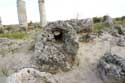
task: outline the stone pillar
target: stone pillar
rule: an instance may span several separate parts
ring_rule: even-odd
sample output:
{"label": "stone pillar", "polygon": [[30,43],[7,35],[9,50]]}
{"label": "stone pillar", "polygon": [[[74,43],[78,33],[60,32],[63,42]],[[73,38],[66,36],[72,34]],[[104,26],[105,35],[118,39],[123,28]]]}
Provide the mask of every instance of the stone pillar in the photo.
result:
{"label": "stone pillar", "polygon": [[125,17],[122,17],[122,24],[124,28],[125,26]]}
{"label": "stone pillar", "polygon": [[2,23],[1,17],[0,16],[0,26]]}
{"label": "stone pillar", "polygon": [[22,29],[27,30],[27,21],[26,8],[25,1],[23,0],[17,0],[17,8],[18,18],[19,24]]}
{"label": "stone pillar", "polygon": [[45,0],[38,0],[39,7],[40,19],[40,23],[41,27],[45,27],[47,23],[46,17],[45,4]]}
{"label": "stone pillar", "polygon": [[0,29],[2,26],[2,20],[0,15]]}
{"label": "stone pillar", "polygon": [[104,17],[104,22],[107,26],[112,27],[113,27],[113,20],[110,16],[106,15]]}

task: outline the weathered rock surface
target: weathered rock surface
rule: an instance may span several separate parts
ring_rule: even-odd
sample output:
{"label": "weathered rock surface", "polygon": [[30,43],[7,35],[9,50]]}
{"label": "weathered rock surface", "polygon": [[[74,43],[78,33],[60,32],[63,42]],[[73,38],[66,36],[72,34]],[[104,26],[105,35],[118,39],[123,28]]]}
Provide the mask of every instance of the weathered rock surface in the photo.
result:
{"label": "weathered rock surface", "polygon": [[72,68],[73,64],[74,64],[76,55],[79,47],[76,35],[76,31],[67,23],[64,23],[64,26],[61,22],[61,24],[57,23],[56,25],[56,23],[52,24],[50,23],[49,25],[45,27],[44,32],[40,33],[37,38],[35,46],[35,53],[33,58],[33,62],[34,60],[35,62],[38,66],[37,66],[41,71],[45,71],[53,73],[58,72],[58,70],[66,71]]}
{"label": "weathered rock surface", "polygon": [[[110,49],[110,40],[112,40],[112,35],[107,33],[108,34],[105,34],[98,38],[97,36],[92,42],[84,43],[80,43],[80,47],[77,55],[78,57],[79,62],[79,66],[75,68],[73,68],[73,70],[68,72],[58,73],[53,75],[55,80],[56,79],[59,81],[56,83],[104,83],[98,76],[97,74],[96,65],[99,59],[103,56],[106,51]],[[10,64],[9,68],[14,66],[15,65],[16,67],[20,67],[20,66],[24,65],[24,63],[27,65],[27,62],[31,61],[29,60],[30,56],[34,53],[31,53],[27,52],[30,54],[24,54],[24,55],[17,53],[17,54],[5,56],[4,58],[0,58],[0,63],[2,66]],[[125,55],[125,47],[120,47],[115,44],[115,45],[112,46],[111,51],[113,53],[120,56],[125,58],[124,53]],[[31,69],[31,66],[23,66],[24,69],[25,68],[30,67]],[[0,83],[5,83],[5,82],[0,79]],[[23,46],[26,46],[29,42],[28,40],[28,43],[22,43],[26,45]],[[20,50],[24,49],[26,47],[21,47]],[[10,76],[13,72],[10,74],[9,74]],[[113,43],[115,40],[114,38]],[[24,52],[25,51],[21,52],[24,53]],[[1,65],[0,68],[2,68]],[[22,67],[20,68],[21,70],[22,68]],[[9,59],[7,58],[10,57]],[[117,83],[119,83],[118,81]]]}
{"label": "weathered rock surface", "polygon": [[[3,76],[7,76],[11,74],[16,71],[25,67],[31,67],[30,63],[30,59],[33,54],[32,48],[33,42],[34,40],[29,39],[25,40],[8,39],[6,39],[8,38],[0,38],[0,75],[2,74]],[[1,83],[6,83],[4,82],[0,82]]]}
{"label": "weathered rock surface", "polygon": [[48,23],[47,27],[55,27],[53,28],[58,27],[66,27],[68,29],[67,27],[71,27],[75,30],[77,31],[75,32],[79,32],[77,33],[82,32],[92,31],[93,27],[93,20],[91,19],[70,19],[72,20],[60,21],[52,22]]}
{"label": "weathered rock surface", "polygon": [[7,78],[7,82],[5,83],[58,83],[52,75],[48,73],[42,72],[38,72],[40,71],[30,68],[26,68],[19,71],[20,72],[15,73]]}
{"label": "weathered rock surface", "polygon": [[80,34],[79,41],[82,42],[89,42],[93,40],[95,37],[96,39],[96,34],[87,34],[89,33],[81,35]]}
{"label": "weathered rock surface", "polygon": [[45,27],[47,23],[46,17],[45,4],[45,0],[38,0],[39,7],[40,19],[40,23],[41,27]]}
{"label": "weathered rock surface", "polygon": [[113,55],[109,53],[106,53],[105,56],[102,57],[99,62],[97,67],[99,74],[104,82],[107,83],[125,83],[125,59],[122,58],[117,56],[118,55]]}
{"label": "weathered rock surface", "polygon": [[121,25],[116,25],[115,24],[114,29],[117,33],[117,34],[124,35],[125,33],[125,28]]}
{"label": "weathered rock surface", "polygon": [[23,0],[17,0],[17,10],[18,16],[19,24],[21,28],[26,30],[27,26],[27,21],[26,8],[25,1]]}
{"label": "weathered rock surface", "polygon": [[117,44],[118,46],[125,47],[125,37],[123,36],[121,36],[118,41]]}
{"label": "weathered rock surface", "polygon": [[104,15],[104,23],[109,26],[112,27],[113,25],[113,20],[110,16],[106,15],[105,17]]}
{"label": "weathered rock surface", "polygon": [[[18,51],[19,53],[20,49],[25,51],[27,48],[30,48],[30,46],[33,41],[34,40],[18,40],[18,41],[15,39],[1,38],[0,39],[0,55],[4,56],[5,55],[9,53],[12,53],[13,55],[13,53]],[[21,49],[22,47],[23,49]],[[27,46],[29,47],[26,47]],[[24,47],[25,47],[26,48],[24,48]]]}
{"label": "weathered rock surface", "polygon": [[2,27],[2,20],[0,15],[0,27]]}

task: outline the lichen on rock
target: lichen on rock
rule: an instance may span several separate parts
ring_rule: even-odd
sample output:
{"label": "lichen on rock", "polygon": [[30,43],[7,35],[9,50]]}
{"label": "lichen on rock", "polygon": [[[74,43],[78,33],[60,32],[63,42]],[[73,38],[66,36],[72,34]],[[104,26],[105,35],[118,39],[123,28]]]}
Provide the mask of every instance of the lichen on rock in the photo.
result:
{"label": "lichen on rock", "polygon": [[114,55],[110,53],[106,53],[105,56],[102,57],[99,61],[97,68],[98,71],[100,76],[105,83],[125,83],[125,59],[122,58],[116,55]]}
{"label": "lichen on rock", "polygon": [[56,23],[51,23],[49,24],[45,27],[43,32],[39,33],[36,40],[35,49],[35,53],[32,59],[33,59],[33,64],[34,62],[36,66],[37,66],[39,70],[48,72],[55,73],[59,71],[59,70],[64,71],[70,70],[74,64],[76,56],[79,46],[76,34],[76,32],[73,28],[73,27],[69,25],[70,24],[63,22],[65,23],[58,23],[54,22]]}
{"label": "lichen on rock", "polygon": [[43,72],[39,72],[38,70],[31,68],[25,68],[23,69],[18,72],[13,74],[8,77],[6,83],[57,83],[57,80],[53,77],[55,76],[53,76],[49,73]]}

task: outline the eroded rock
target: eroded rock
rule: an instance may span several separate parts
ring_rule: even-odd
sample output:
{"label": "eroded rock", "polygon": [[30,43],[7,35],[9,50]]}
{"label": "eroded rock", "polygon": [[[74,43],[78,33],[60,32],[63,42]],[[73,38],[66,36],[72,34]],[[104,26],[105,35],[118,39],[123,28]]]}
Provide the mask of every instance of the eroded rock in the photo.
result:
{"label": "eroded rock", "polygon": [[39,71],[32,68],[27,68],[23,69],[18,72],[13,74],[7,78],[7,82],[5,83],[58,83],[54,77],[50,74],[45,72],[39,72]]}
{"label": "eroded rock", "polygon": [[68,29],[67,27],[71,27],[75,30],[76,30],[77,33],[82,32],[89,32],[93,30],[93,20],[91,19],[70,19],[72,20],[60,21],[52,22],[48,23],[47,27],[54,27],[55,29],[56,26],[61,27]]}
{"label": "eroded rock", "polygon": [[0,15],[0,29],[2,26],[2,20]]}
{"label": "eroded rock", "polygon": [[77,32],[73,29],[74,28],[67,23],[64,23],[64,24],[57,22],[59,23],[54,23],[50,24],[52,23],[49,24],[44,28],[44,32],[38,34],[35,46],[35,53],[32,59],[33,59],[34,62],[37,67],[40,71],[44,71],[54,73],[58,72],[59,70],[64,71],[70,70],[74,64],[77,52],[79,47],[77,38],[76,33]]}
{"label": "eroded rock", "polygon": [[110,16],[106,15],[105,17],[104,15],[104,23],[110,27],[114,26],[113,25],[113,20]]}
{"label": "eroded rock", "polygon": [[125,83],[125,59],[122,58],[117,56],[118,55],[113,55],[110,53],[106,53],[105,56],[102,57],[99,61],[97,68],[100,76],[105,83]]}
{"label": "eroded rock", "polygon": [[125,47],[125,37],[124,36],[120,36],[122,37],[119,37],[119,39],[117,43],[118,46]]}

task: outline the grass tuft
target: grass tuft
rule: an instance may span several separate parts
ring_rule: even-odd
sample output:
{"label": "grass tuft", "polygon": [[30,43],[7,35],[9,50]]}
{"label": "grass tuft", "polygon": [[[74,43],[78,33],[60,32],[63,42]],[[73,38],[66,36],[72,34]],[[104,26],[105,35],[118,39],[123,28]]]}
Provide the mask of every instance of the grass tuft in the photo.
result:
{"label": "grass tuft", "polygon": [[4,38],[15,39],[23,39],[28,37],[29,36],[28,33],[24,32],[15,32],[13,33],[4,33],[0,34],[0,38]]}

